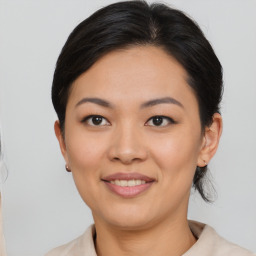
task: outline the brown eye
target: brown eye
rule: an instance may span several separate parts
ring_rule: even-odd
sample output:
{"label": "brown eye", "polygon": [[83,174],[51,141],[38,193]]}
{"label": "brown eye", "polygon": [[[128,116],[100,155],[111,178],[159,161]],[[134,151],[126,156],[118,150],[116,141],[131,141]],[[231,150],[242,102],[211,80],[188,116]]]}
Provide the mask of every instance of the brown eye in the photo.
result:
{"label": "brown eye", "polygon": [[162,127],[166,126],[170,124],[174,124],[175,122],[172,118],[163,116],[155,116],[151,117],[147,122],[146,125],[149,126],[157,126]]}
{"label": "brown eye", "polygon": [[152,118],[152,123],[156,126],[160,126],[163,122],[163,117],[157,116]]}
{"label": "brown eye", "polygon": [[92,115],[87,117],[81,122],[83,122],[91,126],[105,126],[110,125],[109,123],[104,117],[96,115]]}
{"label": "brown eye", "polygon": [[102,117],[96,116],[94,118],[93,116],[91,120],[94,125],[100,125],[102,123],[103,119]]}

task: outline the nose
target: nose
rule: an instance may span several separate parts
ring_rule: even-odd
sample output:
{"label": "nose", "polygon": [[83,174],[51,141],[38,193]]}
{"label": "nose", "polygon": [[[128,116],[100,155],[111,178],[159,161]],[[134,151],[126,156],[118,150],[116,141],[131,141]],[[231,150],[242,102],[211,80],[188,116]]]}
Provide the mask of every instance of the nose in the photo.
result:
{"label": "nose", "polygon": [[147,151],[145,146],[145,142],[142,135],[139,131],[130,124],[123,127],[115,130],[111,139],[111,146],[109,147],[108,154],[110,160],[113,161],[118,161],[126,165],[132,164],[134,162],[140,162],[144,161],[147,157]]}

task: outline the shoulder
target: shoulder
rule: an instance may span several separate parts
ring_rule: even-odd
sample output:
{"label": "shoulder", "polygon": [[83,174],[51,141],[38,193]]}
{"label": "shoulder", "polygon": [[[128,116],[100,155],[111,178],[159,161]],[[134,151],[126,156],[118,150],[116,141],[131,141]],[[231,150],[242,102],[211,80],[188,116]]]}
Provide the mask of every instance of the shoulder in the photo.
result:
{"label": "shoulder", "polygon": [[217,256],[230,256],[228,255],[237,256],[253,256],[254,254],[247,250],[239,246],[228,241],[222,237],[217,234],[215,230],[211,227],[207,225],[197,222],[193,221],[189,221],[189,224],[192,231],[198,238],[197,242],[192,246],[188,252],[183,255],[186,256],[202,255]]}
{"label": "shoulder", "polygon": [[95,232],[95,229],[93,225],[86,230],[84,234],[68,243],[58,247],[52,250],[45,255],[46,256],[81,256],[85,255],[90,256],[96,256],[95,248],[94,247],[93,236]]}

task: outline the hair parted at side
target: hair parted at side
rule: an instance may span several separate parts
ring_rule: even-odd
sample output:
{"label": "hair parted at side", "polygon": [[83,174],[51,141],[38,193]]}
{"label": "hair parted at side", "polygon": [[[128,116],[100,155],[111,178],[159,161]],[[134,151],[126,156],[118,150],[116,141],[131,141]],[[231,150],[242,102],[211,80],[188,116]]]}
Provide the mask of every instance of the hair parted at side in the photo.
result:
{"label": "hair parted at side", "polygon": [[[222,69],[221,65],[210,44],[203,34],[198,25],[182,12],[159,3],[148,4],[144,1],[136,0],[130,1],[118,2],[107,6],[97,11],[78,25],[69,36],[58,58],[54,75],[52,89],[52,99],[54,107],[58,116],[61,128],[64,136],[64,130],[66,107],[72,83],[83,73],[87,71],[95,62],[108,53],[115,50],[136,46],[151,45],[162,48],[166,53],[174,57],[183,67],[186,71],[188,76],[188,83],[193,90],[198,100],[201,124],[203,133],[205,127],[211,124],[214,113],[218,113],[223,90]],[[205,201],[210,201],[206,195],[204,189],[204,178],[208,167],[197,167],[193,182],[193,186],[200,194]]]}

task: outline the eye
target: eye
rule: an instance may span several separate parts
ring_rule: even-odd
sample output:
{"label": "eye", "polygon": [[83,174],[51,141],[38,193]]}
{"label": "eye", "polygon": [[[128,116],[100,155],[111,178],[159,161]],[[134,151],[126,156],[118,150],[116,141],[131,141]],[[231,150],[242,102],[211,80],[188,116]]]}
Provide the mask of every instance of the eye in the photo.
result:
{"label": "eye", "polygon": [[147,122],[146,125],[149,126],[157,126],[162,127],[166,126],[170,124],[174,124],[175,122],[172,118],[164,116],[155,116],[151,117]]}
{"label": "eye", "polygon": [[82,121],[82,123],[86,123],[87,125],[94,126],[107,126],[111,124],[103,117],[98,115],[92,115],[85,117]]}

